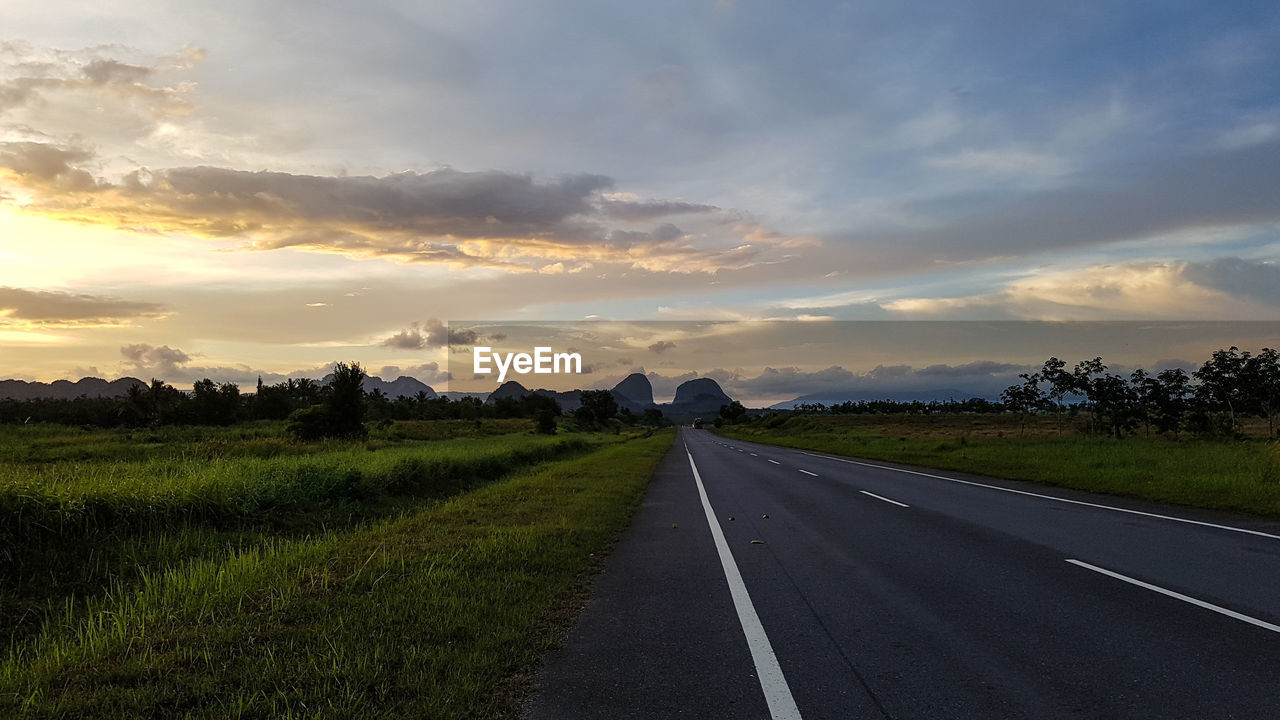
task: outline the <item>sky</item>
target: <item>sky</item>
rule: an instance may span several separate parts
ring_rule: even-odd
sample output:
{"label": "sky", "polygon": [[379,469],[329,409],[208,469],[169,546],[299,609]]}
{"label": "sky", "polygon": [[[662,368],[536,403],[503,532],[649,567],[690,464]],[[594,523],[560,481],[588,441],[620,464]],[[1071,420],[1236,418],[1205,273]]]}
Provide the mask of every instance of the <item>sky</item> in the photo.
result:
{"label": "sky", "polygon": [[[187,383],[204,376],[241,383],[323,373],[334,360],[357,360],[379,376],[411,375],[438,388],[448,386],[448,324],[460,321],[738,321],[741,329],[766,321],[1278,321],[1280,315],[1280,6],[1272,2],[746,2],[272,2],[0,2],[0,375],[31,380],[128,375]],[[860,377],[874,370],[873,360],[777,353],[715,359],[744,378],[766,377],[765,368],[814,374],[833,364]],[[912,367],[970,362],[985,349],[979,335],[942,344]],[[648,336],[633,349],[635,369],[659,367]],[[706,358],[662,371],[672,376],[713,371]],[[1149,364],[1172,358],[1173,340],[1150,350]],[[1082,344],[1071,359],[1099,354]]]}

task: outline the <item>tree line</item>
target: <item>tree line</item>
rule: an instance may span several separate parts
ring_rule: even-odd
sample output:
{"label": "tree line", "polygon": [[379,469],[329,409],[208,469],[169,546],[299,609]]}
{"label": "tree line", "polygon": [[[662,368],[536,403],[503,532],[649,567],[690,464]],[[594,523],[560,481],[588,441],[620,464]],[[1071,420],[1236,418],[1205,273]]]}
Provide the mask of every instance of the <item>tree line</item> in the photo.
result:
{"label": "tree line", "polygon": [[1089,431],[1119,437],[1139,430],[1177,435],[1184,431],[1231,435],[1238,434],[1242,417],[1266,418],[1269,436],[1275,436],[1280,405],[1280,353],[1268,347],[1255,354],[1233,347],[1217,350],[1196,370],[1190,373],[1181,368],[1166,369],[1154,374],[1139,367],[1127,376],[1111,372],[1100,356],[1080,362],[1068,371],[1066,362],[1051,356],[1037,372],[1019,374],[1023,382],[1009,386],[1000,395],[1007,410],[1018,414],[1023,425],[1028,414],[1050,412],[1085,412]]}
{"label": "tree line", "polygon": [[[1069,369],[1067,362],[1051,356],[1038,370],[1018,375],[1023,382],[1004,388],[997,403],[980,398],[928,402],[881,400],[846,401],[838,404],[798,403],[791,412],[803,414],[949,414],[1012,413],[1018,416],[1021,429],[1030,415],[1054,415],[1062,421],[1073,416],[1084,416],[1086,431],[1118,437],[1138,432],[1168,434],[1176,437],[1184,432],[1232,436],[1238,434],[1243,417],[1265,418],[1269,436],[1280,435],[1280,353],[1268,347],[1255,354],[1232,347],[1215,351],[1199,368],[1191,372],[1177,367],[1153,373],[1141,368],[1124,375],[1112,371],[1100,356],[1079,362]],[[725,415],[725,422],[738,422]]]}
{"label": "tree line", "polygon": [[944,401],[920,401],[868,400],[846,401],[829,405],[821,403],[798,403],[793,408],[793,412],[803,414],[908,414],[917,415],[950,414],[1001,413],[1008,411],[1004,404],[975,397],[962,400],[949,399]]}
{"label": "tree line", "polygon": [[[477,397],[450,398],[429,396],[424,390],[413,396],[388,397],[382,390],[363,391],[365,372],[359,363],[337,363],[326,383],[303,377],[269,385],[258,382],[255,393],[242,393],[236,383],[216,383],[208,378],[195,382],[190,391],[183,391],[159,379],[131,386],[125,395],[116,397],[60,399],[56,398],[0,399],[0,423],[50,423],[102,427],[154,427],[170,425],[227,425],[256,420],[288,420],[290,432],[302,438],[361,437],[367,433],[366,425],[402,420],[466,420],[488,418],[530,418],[540,432],[553,433],[563,413],[557,400],[539,394],[502,398],[490,404]],[[649,409],[638,415],[618,406],[610,391],[583,391],[582,406],[570,414],[579,427],[602,429],[634,425],[657,426],[669,424],[658,409]]]}

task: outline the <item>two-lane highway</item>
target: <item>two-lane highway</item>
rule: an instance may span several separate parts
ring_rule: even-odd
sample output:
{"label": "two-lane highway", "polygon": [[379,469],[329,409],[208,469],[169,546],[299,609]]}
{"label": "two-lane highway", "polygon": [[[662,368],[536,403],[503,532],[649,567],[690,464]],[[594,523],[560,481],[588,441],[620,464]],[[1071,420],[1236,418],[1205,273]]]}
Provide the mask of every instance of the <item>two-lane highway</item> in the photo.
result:
{"label": "two-lane highway", "polygon": [[1263,718],[1280,716],[1280,524],[963,475],[727,440],[705,431],[682,430],[563,648],[549,660],[527,714],[530,718],[663,718],[667,717],[942,718]]}

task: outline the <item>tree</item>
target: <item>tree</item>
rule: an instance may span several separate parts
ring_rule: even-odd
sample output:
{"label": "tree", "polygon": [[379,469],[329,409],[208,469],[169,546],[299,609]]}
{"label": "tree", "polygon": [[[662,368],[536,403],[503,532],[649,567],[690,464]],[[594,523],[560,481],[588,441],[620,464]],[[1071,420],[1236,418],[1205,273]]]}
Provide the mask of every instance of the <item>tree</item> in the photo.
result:
{"label": "tree", "polygon": [[1145,433],[1149,438],[1151,425],[1155,412],[1154,405],[1155,395],[1159,390],[1159,383],[1156,378],[1151,377],[1144,369],[1139,368],[1131,373],[1129,383],[1134,395],[1135,403],[1135,415],[1143,424]]}
{"label": "tree", "polygon": [[724,419],[727,424],[735,424],[741,421],[747,414],[747,410],[738,400],[734,400],[729,404],[720,406],[719,411],[719,415]]}
{"label": "tree", "polygon": [[660,427],[667,424],[667,420],[664,416],[662,411],[656,408],[648,408],[643,411],[642,421],[645,426],[654,427]]}
{"label": "tree", "polygon": [[1243,388],[1248,396],[1248,403],[1252,410],[1266,417],[1268,422],[1268,436],[1275,436],[1277,432],[1276,418],[1280,411],[1280,353],[1271,348],[1264,348],[1256,355],[1245,359],[1241,371]]}
{"label": "tree", "polygon": [[588,390],[582,392],[582,406],[574,413],[579,421],[594,427],[602,426],[606,422],[616,416],[618,412],[618,405],[612,393],[608,390]]}
{"label": "tree", "polygon": [[533,418],[535,423],[536,432],[540,434],[554,435],[557,429],[556,416],[558,414],[548,409],[541,409],[536,412]]}
{"label": "tree", "polygon": [[1093,389],[1094,381],[1105,373],[1107,367],[1102,361],[1100,356],[1093,359],[1079,362],[1072,372],[1074,392],[1084,397],[1086,406],[1090,411],[1089,429],[1096,432],[1101,429],[1101,424],[1095,407]]}
{"label": "tree", "polygon": [[1054,411],[1059,414],[1058,427],[1059,435],[1062,431],[1062,423],[1061,414],[1066,396],[1076,392],[1076,378],[1069,372],[1065,370],[1066,362],[1055,357],[1051,357],[1044,363],[1039,375],[1040,381],[1048,384],[1049,388],[1046,393],[1047,399]]}
{"label": "tree", "polygon": [[363,423],[366,410],[363,383],[365,372],[358,362],[346,363],[339,362],[335,364],[331,380],[321,394],[324,403],[296,411],[290,415],[289,431],[302,439],[317,439],[323,437],[351,438],[368,436]]}
{"label": "tree", "polygon": [[1001,400],[1012,410],[1018,414],[1020,427],[1019,436],[1023,435],[1025,428],[1025,419],[1027,414],[1033,413],[1044,406],[1047,398],[1039,386],[1039,375],[1022,373],[1018,376],[1023,379],[1024,383],[1007,387],[1001,394]]}
{"label": "tree", "polygon": [[1191,377],[1181,368],[1165,369],[1157,374],[1154,383],[1148,393],[1148,402],[1154,411],[1156,427],[1161,432],[1172,432],[1177,438],[1184,422],[1184,417],[1189,409],[1189,400],[1192,396]]}
{"label": "tree", "polygon": [[194,383],[189,403],[189,418],[197,424],[216,425],[230,425],[237,421],[240,408],[240,395],[238,387],[234,383],[215,384],[212,380],[205,378]]}
{"label": "tree", "polygon": [[260,419],[281,420],[287,418],[295,408],[294,401],[288,384],[283,383],[275,385],[265,386],[260,384],[252,402],[252,414],[254,418]]}
{"label": "tree", "polygon": [[132,385],[127,392],[126,401],[129,413],[137,423],[145,423],[157,426],[172,421],[182,402],[182,394],[172,386],[158,379],[153,378],[149,386]]}
{"label": "tree", "polygon": [[1100,426],[1105,428],[1116,438],[1122,437],[1125,431],[1132,430],[1137,418],[1137,395],[1124,377],[1113,374],[1106,374],[1094,379],[1090,388],[1090,404]]}
{"label": "tree", "polygon": [[340,362],[335,364],[332,378],[327,388],[325,407],[330,413],[331,434],[336,437],[361,437],[368,434],[363,425],[366,408],[364,397],[363,382],[366,374],[358,362],[344,363]]}
{"label": "tree", "polygon": [[1196,398],[1203,403],[1209,411],[1227,412],[1228,432],[1234,434],[1236,430],[1236,414],[1246,397],[1243,380],[1244,371],[1250,356],[1248,352],[1240,353],[1237,347],[1233,346],[1226,350],[1217,350],[1193,375],[1200,383],[1196,390]]}

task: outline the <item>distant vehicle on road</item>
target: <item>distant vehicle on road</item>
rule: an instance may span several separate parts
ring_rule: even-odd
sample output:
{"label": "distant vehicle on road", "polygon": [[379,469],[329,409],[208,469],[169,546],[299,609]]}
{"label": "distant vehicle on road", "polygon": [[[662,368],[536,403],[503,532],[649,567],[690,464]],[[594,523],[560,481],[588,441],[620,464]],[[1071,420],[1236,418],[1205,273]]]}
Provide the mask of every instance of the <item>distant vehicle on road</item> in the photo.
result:
{"label": "distant vehicle on road", "polygon": [[703,421],[700,417],[693,420],[693,429],[702,429],[703,425]]}

